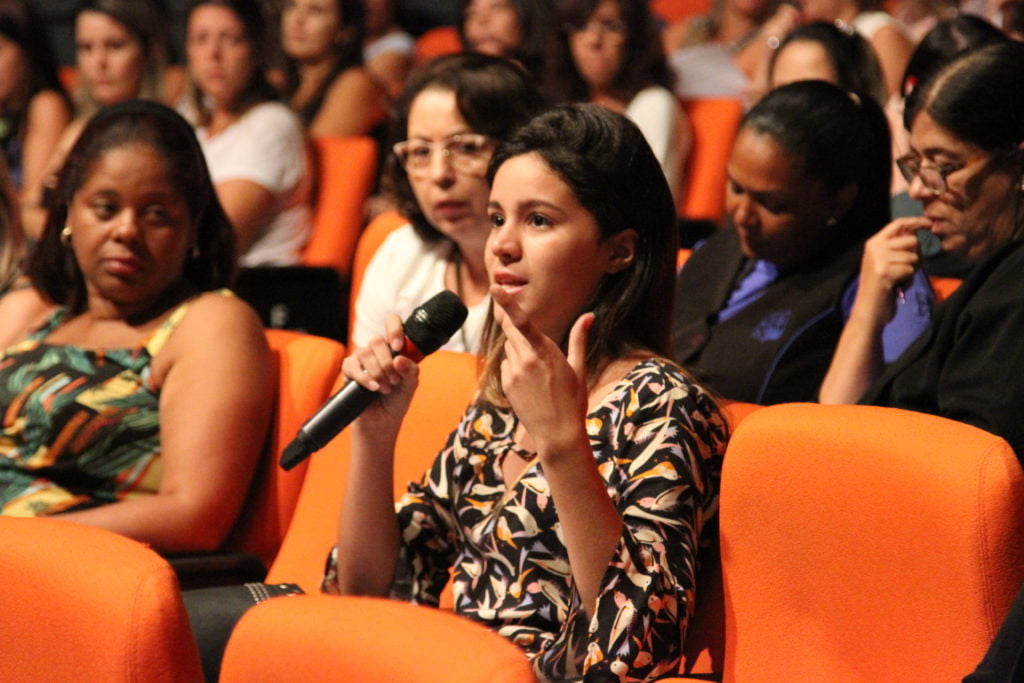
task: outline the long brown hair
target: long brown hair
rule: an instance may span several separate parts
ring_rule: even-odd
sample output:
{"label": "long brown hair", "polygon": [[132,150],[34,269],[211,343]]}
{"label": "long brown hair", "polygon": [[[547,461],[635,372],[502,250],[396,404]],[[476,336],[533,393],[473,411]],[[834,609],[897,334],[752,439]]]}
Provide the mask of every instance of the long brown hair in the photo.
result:
{"label": "long brown hair", "polygon": [[[570,188],[581,205],[596,218],[602,240],[629,228],[637,232],[635,258],[628,268],[602,278],[588,308],[596,315],[589,334],[586,359],[588,375],[595,378],[610,361],[641,348],[670,358],[670,324],[677,246],[676,215],[672,196],[661,167],[637,126],[626,118],[597,105],[582,104],[557,107],[537,116],[496,149],[488,170],[489,183],[506,160],[534,152]],[[504,356],[504,334],[491,315],[481,346],[484,358],[480,387],[483,399],[498,405],[505,402],[500,380],[500,366]]]}

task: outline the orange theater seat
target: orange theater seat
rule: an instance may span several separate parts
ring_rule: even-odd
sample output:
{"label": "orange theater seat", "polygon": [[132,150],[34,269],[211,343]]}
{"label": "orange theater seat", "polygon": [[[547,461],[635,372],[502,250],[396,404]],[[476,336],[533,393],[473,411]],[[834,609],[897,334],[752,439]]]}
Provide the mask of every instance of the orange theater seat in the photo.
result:
{"label": "orange theater seat", "polygon": [[349,276],[356,243],[363,226],[364,204],[372,188],[376,167],[377,144],[372,138],[364,136],[347,137],[322,137],[311,140],[315,152],[317,185],[312,235],[303,252],[303,264],[309,266],[326,266],[335,268],[345,280]]}
{"label": "orange theater seat", "polygon": [[441,26],[430,29],[417,38],[414,47],[414,59],[417,64],[422,64],[436,57],[460,52],[464,49],[457,28],[453,26]]}
{"label": "orange theater seat", "polygon": [[[280,551],[267,577],[267,583],[291,582],[299,584],[306,593],[318,593],[327,554],[337,537],[338,520],[347,474],[350,433],[344,430],[337,438],[311,457],[294,515]],[[456,426],[475,392],[478,360],[474,354],[439,351],[422,361],[418,387],[400,431],[395,454],[395,498],[404,492],[409,481],[419,480]]]}
{"label": "orange theater seat", "polygon": [[267,330],[266,335],[278,369],[278,382],[270,440],[249,500],[227,547],[256,554],[268,568],[272,564],[291,520],[302,484],[307,463],[302,463],[286,473],[278,464],[281,454],[307,419],[327,401],[338,377],[345,352],[344,347],[334,340],[285,330]]}
{"label": "orange theater seat", "polygon": [[711,0],[651,0],[650,9],[652,13],[669,23],[675,23],[693,16],[711,12]]}
{"label": "orange theater seat", "polygon": [[958,681],[973,669],[986,650],[1024,578],[1024,472],[1006,441],[978,428],[930,415],[883,407],[785,404],[760,409],[744,419],[731,438],[725,459],[720,507],[720,532],[726,614],[725,681]]}
{"label": "orange theater seat", "polygon": [[68,681],[120,682],[139,681],[192,683],[202,680],[198,654],[172,568],[160,556],[140,543],[106,530],[48,518],[26,519],[0,517],[0,582],[4,615],[0,619],[0,678],[7,682]]}
{"label": "orange theater seat", "polygon": [[726,168],[735,135],[743,114],[742,104],[738,99],[724,98],[683,100],[683,106],[693,129],[694,138],[693,147],[686,168],[686,191],[678,207],[678,211],[683,218],[694,220],[706,220],[718,223],[722,220],[725,210]]}
{"label": "orange theater seat", "polygon": [[235,628],[226,649],[220,682],[225,683],[249,683],[253,681],[400,681],[404,683],[526,683],[534,681],[532,669],[522,652],[514,644],[483,626],[443,611],[383,599],[309,595],[267,601],[248,611]]}

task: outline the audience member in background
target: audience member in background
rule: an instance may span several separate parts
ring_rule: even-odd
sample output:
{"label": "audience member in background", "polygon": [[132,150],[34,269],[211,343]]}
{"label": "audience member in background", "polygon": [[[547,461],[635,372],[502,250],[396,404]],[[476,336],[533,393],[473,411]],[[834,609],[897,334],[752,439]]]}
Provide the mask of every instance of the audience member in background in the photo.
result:
{"label": "audience member in background", "polygon": [[844,31],[833,24],[824,22],[816,22],[795,28],[788,34],[773,53],[768,64],[768,89],[802,80],[822,80],[832,83],[849,92],[866,93],[873,97],[880,106],[884,106],[888,98],[879,63],[870,45],[857,33]]}
{"label": "audience member in background", "polygon": [[912,43],[917,44],[929,30],[935,27],[937,23],[955,18],[958,14],[958,2],[954,0],[897,0],[891,6],[891,13],[900,23],[907,27],[911,37]]}
{"label": "audience member in background", "polygon": [[570,101],[587,101],[602,105],[627,117],[638,125],[659,161],[674,194],[681,194],[683,165],[692,145],[692,132],[678,100],[672,90],[674,77],[668,66],[658,38],[658,28],[645,0],[570,0],[561,6],[559,17],[562,25],[562,53],[558,66],[560,81],[558,91]]}
{"label": "audience member in background", "polygon": [[634,123],[601,107],[588,104],[559,108],[540,115],[497,149],[489,167],[491,230],[487,248],[487,265],[495,306],[488,330],[480,392],[420,483],[411,485],[396,507],[389,465],[399,427],[417,383],[417,368],[406,356],[391,357],[403,336],[399,318],[390,316],[384,332],[344,361],[344,375],[385,396],[353,422],[353,461],[344,497],[336,553],[332,553],[323,589],[329,592],[396,597],[435,606],[452,570],[456,613],[489,627],[523,648],[544,680],[650,680],[678,671],[681,644],[692,608],[698,539],[716,501],[718,469],[728,427],[710,395],[669,360],[668,322],[675,257],[675,207],[659,165]]}
{"label": "audience member in background", "polygon": [[1001,5],[1001,25],[1002,29],[1009,38],[1018,41],[1024,41],[1024,0],[1011,0]]}
{"label": "audience member in background", "polygon": [[469,50],[516,60],[534,77],[543,90],[548,82],[547,70],[555,48],[555,19],[553,3],[548,0],[461,0],[459,30],[464,47]]}
{"label": "audience member in background", "polygon": [[664,32],[663,44],[677,77],[676,93],[685,98],[745,96],[752,83],[763,82],[765,65],[773,47],[777,47],[779,40],[798,24],[799,12],[792,4],[769,0],[715,0],[710,13],[689,18],[668,27]]}
{"label": "audience member in background", "polygon": [[[900,93],[889,99],[886,109],[894,139],[894,160],[910,152],[908,133],[904,125],[905,100],[918,85],[922,85],[932,76],[961,53],[986,45],[1006,40],[1006,36],[988,21],[978,16],[965,14],[938,24],[924,36],[913,52],[903,76]],[[894,202],[894,209],[907,206],[906,210],[893,211],[895,216],[920,215],[920,206],[917,202],[901,200]],[[908,184],[901,174],[895,168],[892,191],[893,196],[905,194]]]}
{"label": "audience member in background", "polygon": [[[15,190],[6,172],[6,167],[0,161],[0,298],[23,283],[23,261],[25,254],[25,241],[21,226],[17,203],[15,197]],[[4,319],[3,326],[14,325],[13,314]],[[34,310],[42,310],[35,306]]]}
{"label": "audience member in background", "polygon": [[488,277],[484,266],[485,244],[491,229],[487,213],[487,183],[484,175],[494,146],[541,109],[541,98],[529,74],[508,60],[475,53],[442,56],[415,71],[396,107],[391,138],[398,141],[387,161],[387,179],[409,224],[388,235],[366,268],[355,304],[352,343],[363,347],[384,328],[386,316],[397,313],[403,320],[415,307],[444,288],[456,292],[471,310],[465,324],[443,348],[461,351],[477,352],[490,303]]}
{"label": "audience member in background", "polygon": [[284,54],[285,96],[293,110],[297,111],[310,137],[365,135],[383,115],[381,93],[363,66],[363,42],[365,31],[364,8],[361,0],[285,0],[281,18],[281,44]]}
{"label": "audience member in background", "polygon": [[39,190],[34,195],[24,197],[22,215],[26,234],[33,241],[39,238],[46,216],[45,189],[52,188],[61,165],[89,117],[100,107],[140,97],[170,104],[181,90],[181,73],[167,68],[170,41],[168,19],[157,0],[82,0],[75,9],[74,29],[76,53],[77,82],[74,94],[77,116],[65,129],[44,171]]}
{"label": "audience member in background", "polygon": [[[59,176],[55,204],[26,271],[35,288],[13,291],[0,302],[0,404],[7,418],[0,430],[0,513],[21,516],[52,515],[117,531],[166,552],[214,549],[224,540],[240,508],[265,437],[271,406],[272,390],[266,341],[254,312],[221,288],[229,284],[234,267],[231,229],[220,207],[191,127],[166,106],[146,101],[131,101],[100,110],[88,121]],[[41,294],[53,305],[29,325],[12,327],[6,312]]]}
{"label": "audience member in background", "polygon": [[50,158],[64,129],[72,118],[71,104],[58,78],[57,64],[49,43],[45,25],[28,0],[7,0],[0,4],[0,141],[10,180],[18,192],[28,203],[37,203]]}
{"label": "audience member in background", "polygon": [[[821,402],[882,405],[926,412],[971,424],[1007,439],[1019,457],[1024,457],[1024,421],[1020,420],[1024,396],[1024,357],[1019,346],[1024,335],[1024,239],[1024,68],[1024,44],[1008,41],[967,52],[911,93],[906,112],[912,152],[900,161],[912,197],[923,202],[924,216],[894,220],[866,243],[856,300],[821,391]],[[884,368],[879,349],[879,334],[898,308],[901,289],[921,271],[917,232],[924,229],[937,237],[943,250],[957,254],[974,265],[961,286],[937,310],[932,326],[898,361]]]}
{"label": "audience member in background", "polygon": [[913,42],[907,28],[882,9],[882,0],[800,0],[804,21],[815,21],[838,22],[855,30],[867,40],[874,50],[880,63],[888,94],[900,92],[901,79],[913,48]]}
{"label": "audience member in background", "polygon": [[[728,164],[727,210],[734,228],[715,232],[687,261],[677,280],[673,334],[676,359],[723,397],[762,404],[815,400],[858,286],[856,275],[864,240],[887,223],[890,162],[887,124],[878,104],[868,96],[851,94],[822,81],[801,81],[771,91],[743,118]],[[928,324],[932,297],[923,274],[906,294],[906,302],[882,339],[885,360],[894,360]]]}
{"label": "audience member in background", "polygon": [[266,79],[266,23],[259,4],[251,0],[199,0],[191,5],[187,15],[186,49],[191,80],[189,101],[182,108],[196,129],[219,199],[235,231],[240,263],[245,266],[298,264],[311,228],[310,203],[311,181],[302,126],[296,115],[277,99],[276,92]]}
{"label": "audience member in background", "polygon": [[385,92],[389,100],[393,100],[401,93],[413,64],[415,43],[413,37],[398,26],[395,20],[395,0],[363,0],[366,11],[366,35],[363,48],[363,58],[366,70]]}

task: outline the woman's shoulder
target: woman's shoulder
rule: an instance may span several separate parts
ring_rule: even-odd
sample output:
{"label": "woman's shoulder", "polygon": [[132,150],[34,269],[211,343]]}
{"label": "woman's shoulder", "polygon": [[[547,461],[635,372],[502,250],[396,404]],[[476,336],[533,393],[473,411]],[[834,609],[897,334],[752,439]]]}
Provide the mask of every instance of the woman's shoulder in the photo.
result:
{"label": "woman's shoulder", "polygon": [[9,292],[0,299],[0,318],[3,322],[0,328],[0,348],[6,348],[24,339],[32,332],[41,326],[56,309],[56,305],[49,302],[33,287],[22,287]]}
{"label": "woman's shoulder", "polygon": [[220,289],[200,293],[180,306],[186,318],[195,326],[214,326],[227,331],[236,330],[240,326],[248,331],[255,329],[262,331],[262,325],[258,316],[251,306],[228,289]]}
{"label": "woman's shoulder", "polygon": [[350,96],[356,94],[371,94],[376,92],[376,86],[366,69],[362,66],[351,66],[335,76],[328,89],[328,97],[335,97]]}
{"label": "woman's shoulder", "polygon": [[30,123],[37,120],[48,125],[65,125],[71,120],[72,110],[68,101],[62,94],[55,90],[47,89],[39,91],[32,96],[28,103],[28,119]]}

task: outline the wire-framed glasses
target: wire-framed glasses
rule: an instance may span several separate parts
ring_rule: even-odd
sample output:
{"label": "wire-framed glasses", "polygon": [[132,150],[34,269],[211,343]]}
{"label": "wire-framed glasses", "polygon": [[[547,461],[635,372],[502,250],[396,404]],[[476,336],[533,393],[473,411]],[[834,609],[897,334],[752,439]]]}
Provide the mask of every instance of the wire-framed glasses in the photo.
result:
{"label": "wire-framed glasses", "polygon": [[989,155],[979,155],[965,161],[951,164],[938,164],[915,153],[912,152],[896,159],[897,166],[901,173],[908,183],[912,182],[915,176],[919,177],[924,187],[935,196],[940,195],[948,189],[947,179],[950,174],[966,168],[980,161],[988,159]]}
{"label": "wire-framed glasses", "polygon": [[494,146],[494,141],[485,134],[456,134],[439,141],[432,141],[416,139],[398,142],[393,147],[393,151],[408,173],[421,175],[429,171],[434,152],[439,150],[455,170],[471,173],[480,173],[484,172]]}

